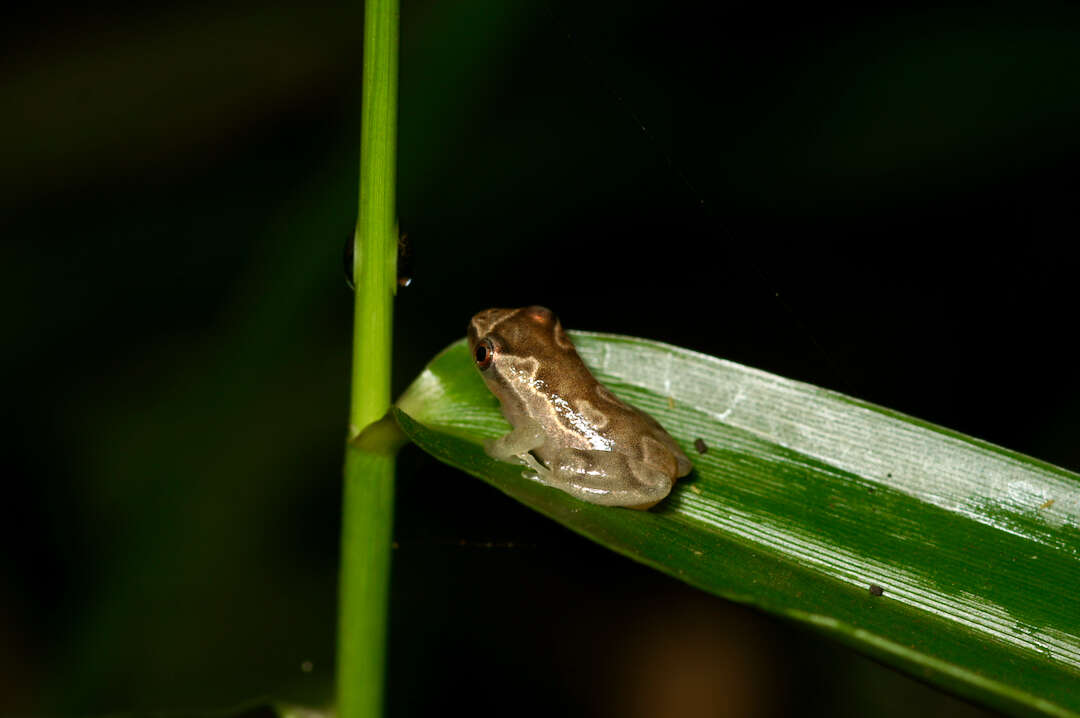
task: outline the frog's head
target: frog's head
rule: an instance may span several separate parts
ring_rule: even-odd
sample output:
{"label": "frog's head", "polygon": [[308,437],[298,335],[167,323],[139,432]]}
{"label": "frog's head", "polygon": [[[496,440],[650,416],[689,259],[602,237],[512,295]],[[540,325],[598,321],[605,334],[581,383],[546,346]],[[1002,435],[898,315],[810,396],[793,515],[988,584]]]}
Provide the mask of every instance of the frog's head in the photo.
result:
{"label": "frog's head", "polygon": [[467,334],[470,351],[475,365],[493,390],[498,386],[536,375],[537,366],[558,366],[568,355],[576,357],[574,347],[564,332],[558,319],[550,309],[539,306],[510,309],[487,309],[475,315],[469,323]]}

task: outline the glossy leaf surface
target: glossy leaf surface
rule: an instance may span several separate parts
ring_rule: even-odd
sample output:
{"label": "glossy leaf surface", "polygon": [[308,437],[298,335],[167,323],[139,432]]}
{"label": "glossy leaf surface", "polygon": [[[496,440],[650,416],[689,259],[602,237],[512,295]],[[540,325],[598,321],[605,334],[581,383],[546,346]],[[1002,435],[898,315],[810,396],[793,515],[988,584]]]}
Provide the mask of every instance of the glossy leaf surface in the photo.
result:
{"label": "glossy leaf surface", "polygon": [[[697,353],[637,338],[572,332],[580,353],[599,379],[621,397],[655,416],[684,447],[696,470],[650,512],[594,507],[523,477],[521,467],[486,457],[480,442],[510,428],[472,365],[463,340],[438,355],[398,402],[397,418],[408,435],[428,453],[477,477],[592,540],[708,592],[804,623],[912,674],[989,705],[1020,714],[1078,715],[1080,706],[1080,477],[1062,469],[840,394]],[[705,442],[707,453],[694,450],[698,438]]]}

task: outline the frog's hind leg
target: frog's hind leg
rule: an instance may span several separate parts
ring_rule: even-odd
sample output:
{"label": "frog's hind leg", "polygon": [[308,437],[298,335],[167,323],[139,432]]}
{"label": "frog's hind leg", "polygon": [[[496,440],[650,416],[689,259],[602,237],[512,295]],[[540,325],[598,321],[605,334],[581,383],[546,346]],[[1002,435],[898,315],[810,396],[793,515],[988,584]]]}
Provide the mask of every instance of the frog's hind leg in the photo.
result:
{"label": "frog's hind leg", "polygon": [[621,506],[638,509],[650,508],[668,495],[672,487],[672,479],[665,473],[640,461],[629,460],[623,455],[614,452],[567,449],[550,458],[548,470],[544,472],[537,471],[539,480],[547,485],[560,489],[586,502],[608,506]]}

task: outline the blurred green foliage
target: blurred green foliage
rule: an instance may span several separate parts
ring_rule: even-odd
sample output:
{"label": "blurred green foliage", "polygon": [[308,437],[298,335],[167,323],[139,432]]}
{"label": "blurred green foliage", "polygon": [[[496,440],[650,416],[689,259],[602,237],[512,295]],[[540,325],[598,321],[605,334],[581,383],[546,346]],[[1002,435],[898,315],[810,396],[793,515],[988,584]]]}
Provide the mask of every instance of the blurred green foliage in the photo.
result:
{"label": "blurred green foliage", "polygon": [[[416,282],[398,298],[395,385],[401,389],[436,351],[463,333],[467,317],[484,306],[541,303],[558,310],[567,326],[653,337],[854,394],[1076,470],[1078,382],[1070,355],[1057,347],[1074,326],[1073,265],[1057,246],[1073,225],[1080,67],[1077,9],[1056,3],[945,9],[810,7],[794,11],[700,3],[497,3],[408,3],[402,14],[399,213],[414,250]],[[346,412],[350,307],[339,255],[355,221],[360,7],[236,4],[212,7],[176,4],[32,7],[3,30],[0,300],[5,312],[7,506],[0,597],[0,712],[62,714],[231,705],[269,695],[317,704],[329,695],[334,632],[338,497]],[[658,695],[687,672],[638,673],[658,650],[697,668],[761,715],[815,704],[824,714],[957,712],[956,702],[758,614],[702,598],[565,533],[474,481],[407,449],[400,468],[390,659],[390,714],[424,716],[457,699],[481,714],[514,704],[524,713],[630,714],[628,686]],[[705,647],[677,619],[690,610],[716,625]]]}

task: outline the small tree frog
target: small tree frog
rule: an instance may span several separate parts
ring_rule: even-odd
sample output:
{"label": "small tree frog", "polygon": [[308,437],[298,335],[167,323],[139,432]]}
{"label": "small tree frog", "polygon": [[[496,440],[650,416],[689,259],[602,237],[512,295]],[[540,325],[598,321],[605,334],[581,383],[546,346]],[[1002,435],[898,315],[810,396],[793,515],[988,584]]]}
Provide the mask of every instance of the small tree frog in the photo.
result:
{"label": "small tree frog", "polygon": [[518,309],[488,309],[473,316],[468,328],[468,342],[474,363],[513,429],[504,436],[485,442],[486,453],[503,462],[516,459],[536,473],[532,478],[589,503],[647,510],[667,496],[676,480],[692,471],[691,462],[669,434],[650,415],[621,401],[593,376],[580,357],[556,316],[544,307],[532,306]]}

